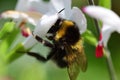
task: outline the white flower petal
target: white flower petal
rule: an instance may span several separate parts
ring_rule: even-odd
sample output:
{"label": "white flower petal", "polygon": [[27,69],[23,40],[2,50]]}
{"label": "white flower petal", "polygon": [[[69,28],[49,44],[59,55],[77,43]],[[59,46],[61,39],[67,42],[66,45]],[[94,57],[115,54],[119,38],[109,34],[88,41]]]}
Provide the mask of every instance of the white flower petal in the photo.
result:
{"label": "white flower petal", "polygon": [[11,10],[7,11],[6,11],[1,14],[1,17],[4,18],[12,18],[14,22],[15,21],[17,25],[18,27],[22,21],[25,21],[32,24],[32,25],[36,26],[36,24],[35,20],[30,17],[25,13]]}
{"label": "white flower petal", "polygon": [[71,9],[71,0],[51,0],[51,2],[56,11],[58,12],[64,8],[65,8],[65,10],[61,12],[63,18],[69,19],[68,18],[70,17]]}
{"label": "white flower petal", "polygon": [[45,2],[42,0],[18,0],[16,7],[16,10],[21,11],[34,11],[39,12],[43,14],[44,14],[49,11],[50,6],[51,8],[51,3],[49,2]]}
{"label": "white flower petal", "polygon": [[6,11],[2,13],[1,16],[3,18],[12,18],[16,19],[20,18],[20,14],[18,12],[10,11]]}
{"label": "white flower petal", "polygon": [[[52,26],[53,24],[54,26],[54,24],[57,20],[59,16],[57,15],[59,14],[55,14],[50,16],[48,15],[46,15],[42,16],[42,17],[35,28],[34,33],[32,34],[37,35],[40,37],[45,37],[45,36],[48,31]],[[31,34],[22,44],[24,45],[25,49],[29,49],[34,46],[37,42],[33,36]]]}
{"label": "white flower petal", "polygon": [[86,19],[84,15],[79,8],[75,7],[73,7],[71,14],[70,20],[74,21],[77,25],[79,29],[81,34],[84,32],[85,32],[85,31],[87,27],[87,23]]}
{"label": "white flower petal", "polygon": [[[26,11],[27,7],[28,6],[22,4],[25,4],[29,1],[27,0],[18,0],[16,7],[16,10],[23,11]],[[21,9],[22,9],[23,10],[21,10]]]}
{"label": "white flower petal", "polygon": [[14,22],[16,22],[16,25],[18,28],[21,23],[23,19],[20,14],[19,12],[13,11],[6,11],[2,13],[1,16],[1,17],[6,19],[9,18],[13,19]]}
{"label": "white flower petal", "polygon": [[23,44],[25,49],[29,49],[34,46],[37,42],[33,36],[31,35],[21,44]]}
{"label": "white flower petal", "polygon": [[29,23],[30,23],[35,26],[36,26],[36,21],[28,15],[25,13],[20,12],[19,15],[20,13],[20,17],[18,17],[22,19],[20,20],[25,20]]}
{"label": "white flower petal", "polygon": [[26,18],[28,23],[32,24],[32,25],[36,26],[37,22],[36,24],[36,21],[29,17],[27,18]]}
{"label": "white flower petal", "polygon": [[47,16],[49,15],[44,15],[40,20],[37,25],[37,26],[34,31],[34,35],[35,34],[41,37],[44,37],[50,28],[54,25],[58,18],[59,17],[58,14],[54,14],[56,15]]}
{"label": "white flower petal", "polygon": [[106,25],[104,24],[102,28],[102,40],[105,47],[106,47],[110,37],[113,32],[117,30],[115,28],[108,25]]}
{"label": "white flower petal", "polygon": [[83,11],[89,15],[90,16],[97,19],[101,20],[103,23],[103,24],[107,24],[113,26],[118,26],[119,25],[120,27],[120,19],[118,15],[111,10],[98,6],[88,6],[84,8],[83,7]]}

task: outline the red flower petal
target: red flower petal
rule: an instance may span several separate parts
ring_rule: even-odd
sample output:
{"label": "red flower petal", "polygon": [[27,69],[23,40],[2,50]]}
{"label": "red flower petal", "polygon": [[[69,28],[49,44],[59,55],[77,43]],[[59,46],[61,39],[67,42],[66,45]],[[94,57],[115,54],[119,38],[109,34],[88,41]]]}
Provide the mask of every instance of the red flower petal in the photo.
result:
{"label": "red flower petal", "polygon": [[99,41],[99,42],[96,48],[96,57],[99,58],[103,56],[103,45],[101,39],[102,41],[102,34],[100,32]]}
{"label": "red flower petal", "polygon": [[96,48],[96,56],[97,58],[101,58],[103,55],[103,46],[98,44]]}
{"label": "red flower petal", "polygon": [[22,27],[21,32],[24,37],[28,37],[31,33],[30,29],[28,28],[23,28]]}

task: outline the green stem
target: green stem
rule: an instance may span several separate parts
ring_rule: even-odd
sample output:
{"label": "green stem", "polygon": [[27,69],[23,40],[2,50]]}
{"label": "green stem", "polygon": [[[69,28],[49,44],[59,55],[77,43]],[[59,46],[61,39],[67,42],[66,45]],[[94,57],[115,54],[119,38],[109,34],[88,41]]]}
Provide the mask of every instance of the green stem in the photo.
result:
{"label": "green stem", "polygon": [[[8,64],[14,61],[20,57],[24,54],[23,52],[26,52],[26,50],[25,50],[23,45],[22,44],[18,44],[17,46],[13,48],[6,58],[6,63]],[[22,53],[21,53],[21,52],[22,52]]]}
{"label": "green stem", "polygon": [[[95,18],[94,20],[93,18],[95,25],[98,35],[99,36],[100,34],[100,30],[99,23]],[[94,0],[88,0],[89,5],[95,5],[94,2]],[[99,37],[98,38],[99,41]]]}
{"label": "green stem", "polygon": [[94,1],[92,0],[88,0],[89,4],[90,5],[94,5]]}
{"label": "green stem", "polygon": [[108,68],[110,77],[111,80],[117,80],[117,79],[115,71],[112,60],[110,52],[106,47],[105,50],[105,55]]}

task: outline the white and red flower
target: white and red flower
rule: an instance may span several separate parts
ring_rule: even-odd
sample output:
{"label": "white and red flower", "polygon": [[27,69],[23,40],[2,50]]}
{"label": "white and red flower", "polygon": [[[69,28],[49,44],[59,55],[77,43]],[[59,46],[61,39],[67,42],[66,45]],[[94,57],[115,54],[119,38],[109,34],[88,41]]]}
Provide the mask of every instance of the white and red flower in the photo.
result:
{"label": "white and red flower", "polygon": [[1,18],[8,19],[6,18],[11,18],[16,24],[16,26],[20,28],[21,32],[24,37],[28,37],[31,33],[30,29],[28,29],[30,28],[24,25],[27,23],[29,23],[35,26],[36,26],[36,21],[28,15],[25,13],[12,10],[7,10],[9,11],[6,11],[1,14]]}
{"label": "white and red flower", "polygon": [[101,37],[96,48],[96,57],[101,57],[103,53],[103,46],[106,47],[107,47],[107,44],[109,39],[111,35],[111,33],[113,33],[115,31],[119,33],[120,33],[120,18],[116,13],[111,10],[107,9],[103,7],[97,6],[86,6],[88,7],[84,7],[83,10],[83,11],[89,15],[90,16],[96,19],[101,21],[102,23],[101,35],[100,35],[102,38]]}

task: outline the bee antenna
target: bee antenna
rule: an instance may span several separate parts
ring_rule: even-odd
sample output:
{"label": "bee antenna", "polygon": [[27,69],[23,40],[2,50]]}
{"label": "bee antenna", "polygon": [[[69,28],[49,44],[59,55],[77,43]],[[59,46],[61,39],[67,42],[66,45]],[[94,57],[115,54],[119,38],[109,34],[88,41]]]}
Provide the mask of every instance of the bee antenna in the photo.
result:
{"label": "bee antenna", "polygon": [[64,8],[62,9],[57,13],[60,13],[64,10],[66,9]]}

